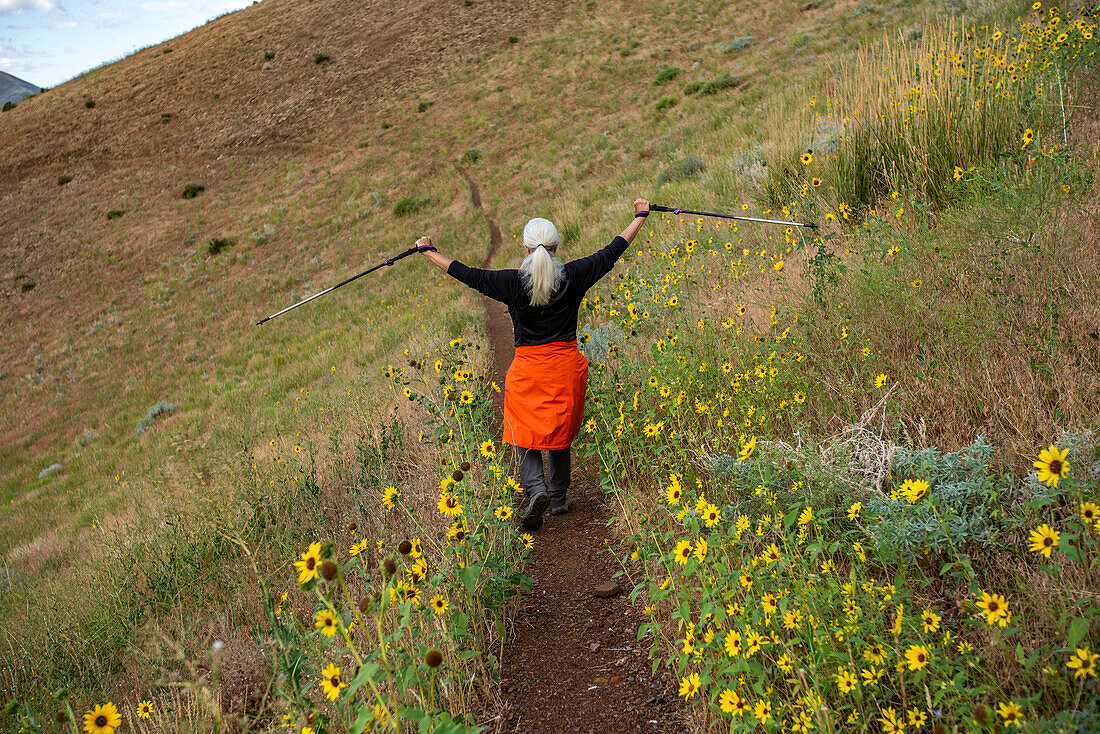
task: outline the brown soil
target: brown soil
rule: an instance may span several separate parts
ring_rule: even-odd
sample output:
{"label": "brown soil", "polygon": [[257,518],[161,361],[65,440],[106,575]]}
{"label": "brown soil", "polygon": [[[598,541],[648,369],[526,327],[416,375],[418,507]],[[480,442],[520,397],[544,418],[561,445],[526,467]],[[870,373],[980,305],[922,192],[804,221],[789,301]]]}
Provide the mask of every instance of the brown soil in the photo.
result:
{"label": "brown soil", "polygon": [[[583,475],[583,468],[574,465],[571,493],[575,508],[568,515],[547,516],[543,529],[536,533],[536,541],[526,573],[537,580],[533,591],[522,599],[513,631],[502,653],[501,690],[504,706],[500,717],[492,723],[494,732],[681,732],[673,682],[663,671],[652,675],[645,641],[637,641],[637,632],[645,617],[625,592],[610,598],[596,598],[594,588],[609,581],[620,566],[606,543],[609,512],[599,485]],[[493,378],[503,389],[504,379],[514,354],[512,325],[503,304],[484,298],[489,342],[493,350]],[[493,240],[484,267],[489,267],[500,243],[500,229],[482,206],[479,189],[466,171],[458,169],[470,186],[472,204],[485,216]]]}

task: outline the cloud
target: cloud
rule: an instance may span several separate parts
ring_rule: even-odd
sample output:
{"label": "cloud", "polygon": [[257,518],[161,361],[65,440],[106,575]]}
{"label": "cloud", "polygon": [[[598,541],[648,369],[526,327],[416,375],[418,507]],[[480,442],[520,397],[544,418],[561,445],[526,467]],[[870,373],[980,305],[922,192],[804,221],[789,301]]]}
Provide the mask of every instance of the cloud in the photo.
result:
{"label": "cloud", "polygon": [[58,0],[0,0],[0,14],[17,14],[29,11],[51,11],[58,7]]}
{"label": "cloud", "polygon": [[141,9],[148,12],[160,12],[177,8],[186,7],[184,3],[173,0],[154,0],[156,1],[144,2],[139,5]]}

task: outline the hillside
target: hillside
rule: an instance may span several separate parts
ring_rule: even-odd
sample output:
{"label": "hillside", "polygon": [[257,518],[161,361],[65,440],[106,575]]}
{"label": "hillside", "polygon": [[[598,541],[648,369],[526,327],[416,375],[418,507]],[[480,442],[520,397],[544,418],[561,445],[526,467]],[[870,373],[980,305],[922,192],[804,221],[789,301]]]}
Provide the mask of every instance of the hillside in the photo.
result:
{"label": "hillside", "polygon": [[[762,561],[774,540],[790,554],[792,579],[818,578],[797,532],[815,534],[814,553],[835,541],[837,565],[879,582],[914,572],[940,596],[898,592],[914,605],[938,609],[960,635],[975,632],[941,608],[1004,579],[1047,580],[1009,545],[991,550],[987,540],[1017,539],[1040,520],[1036,496],[1060,509],[1095,498],[1086,461],[1100,410],[1095,64],[1041,47],[1064,77],[1012,71],[1012,93],[934,104],[935,79],[987,73],[1011,37],[1045,27],[1038,13],[1006,4],[266,0],[25,100],[0,118],[0,695],[41,714],[64,684],[79,704],[112,696],[133,708],[148,693],[198,727],[229,713],[218,687],[213,641],[229,642],[230,660],[254,656],[259,629],[316,653],[315,614],[331,601],[320,586],[299,593],[290,564],[331,539],[363,601],[398,589],[385,557],[420,575],[399,541],[422,537],[434,580],[451,601],[443,627],[426,603],[396,617],[396,636],[418,608],[446,654],[449,678],[400,691],[401,706],[463,713],[520,725],[523,692],[501,689],[500,670],[516,681],[515,609],[564,610],[572,633],[594,634],[587,593],[564,604],[556,593],[578,593],[546,553],[493,520],[507,514],[509,460],[484,443],[498,441],[493,412],[509,339],[480,299],[412,257],[257,328],[261,318],[405,249],[427,233],[470,265],[515,266],[515,240],[530,216],[557,221],[570,259],[606,244],[629,220],[630,200],[820,222],[822,238],[690,217],[647,220],[649,226],[610,279],[591,292],[582,315],[592,398],[575,466],[585,503],[574,524],[544,536],[585,544],[583,571],[592,580],[622,570],[625,593],[610,609],[634,627],[615,629],[623,646],[648,627],[654,661],[677,679],[702,660],[704,614],[733,617],[739,601],[708,613],[692,605],[711,592],[654,538],[690,531],[692,573],[720,557],[724,592],[752,607],[736,554]],[[837,524],[856,495],[870,506],[912,470],[958,460],[967,509],[993,529],[967,527],[914,551],[906,536],[858,567],[843,549],[875,535]],[[1070,440],[1081,482],[1072,497],[1037,487],[1031,467],[1038,450]],[[1081,625],[1059,597],[1044,620],[1041,598],[1012,607],[1037,620],[1028,642],[1052,665],[1064,651],[1050,643]],[[1022,697],[1032,682],[995,641],[974,633],[984,687]],[[437,508],[460,464],[472,464],[461,492],[472,531],[467,557],[454,536],[467,536]],[[659,693],[663,678],[620,697],[677,716]],[[1029,702],[1037,717],[1064,711],[1064,680]],[[709,500],[735,535],[699,545]],[[932,578],[949,551],[979,573],[960,582]],[[609,651],[581,656],[570,684],[584,690]],[[405,681],[424,673],[424,650],[400,645]],[[537,602],[523,596],[523,568],[548,571]],[[708,715],[684,695],[685,727],[702,732]],[[1087,14],[1072,24],[1074,54],[1093,41]],[[385,710],[328,712],[345,722],[384,721]],[[1072,567],[1067,583],[1083,595],[1095,593],[1091,577]],[[805,505],[837,521],[792,524]],[[632,648],[621,663],[641,676],[649,663]],[[758,518],[757,539],[742,542],[741,516]],[[310,710],[309,695],[262,713]],[[950,106],[941,128],[920,121]],[[673,508],[674,487],[698,502]]]}
{"label": "hillside", "polygon": [[7,73],[0,71],[0,105],[11,103],[17,103],[28,97],[40,92],[41,88]]}

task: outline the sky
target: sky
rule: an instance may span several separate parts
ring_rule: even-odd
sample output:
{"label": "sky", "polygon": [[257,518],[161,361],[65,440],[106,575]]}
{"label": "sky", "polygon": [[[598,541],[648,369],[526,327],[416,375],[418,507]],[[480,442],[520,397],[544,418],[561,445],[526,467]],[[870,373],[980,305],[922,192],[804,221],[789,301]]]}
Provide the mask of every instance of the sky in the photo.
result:
{"label": "sky", "polygon": [[116,60],[144,47],[178,36],[221,14],[250,5],[252,0],[0,0],[0,69],[39,87],[53,87],[105,62]]}

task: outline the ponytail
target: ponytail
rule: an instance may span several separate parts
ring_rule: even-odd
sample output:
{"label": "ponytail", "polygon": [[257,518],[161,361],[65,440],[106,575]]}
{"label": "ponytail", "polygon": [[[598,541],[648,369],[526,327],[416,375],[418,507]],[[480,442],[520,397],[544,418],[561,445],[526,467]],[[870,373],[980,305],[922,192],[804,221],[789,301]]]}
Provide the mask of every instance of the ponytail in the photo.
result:
{"label": "ponytail", "polygon": [[550,221],[542,218],[537,218],[529,221],[524,230],[523,236],[524,246],[534,249],[524,260],[519,270],[522,280],[528,291],[530,304],[534,306],[545,306],[554,292],[558,289],[564,278],[564,266],[558,258],[550,254],[547,248],[560,245],[560,238],[556,229]]}

